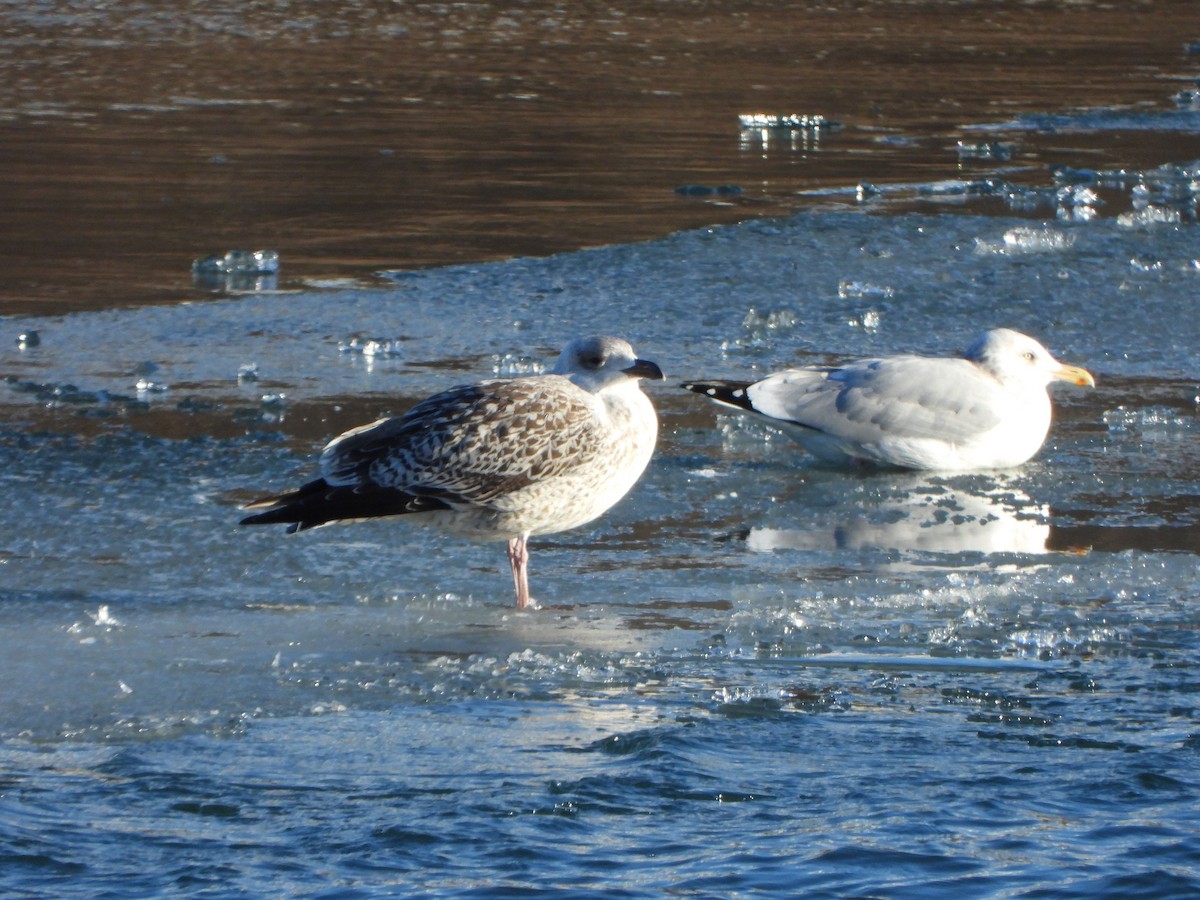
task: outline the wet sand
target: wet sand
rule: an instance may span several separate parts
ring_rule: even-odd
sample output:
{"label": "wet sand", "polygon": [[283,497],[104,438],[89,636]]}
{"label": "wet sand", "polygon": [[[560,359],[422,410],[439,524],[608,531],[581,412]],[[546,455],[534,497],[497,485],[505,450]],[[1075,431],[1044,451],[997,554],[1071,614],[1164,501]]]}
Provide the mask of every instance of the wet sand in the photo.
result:
{"label": "wet sand", "polygon": [[[1161,109],[1200,72],[1200,55],[1187,45],[1200,39],[1194,0],[1112,3],[831,2],[803,10],[766,2],[625,3],[599,8],[552,2],[433,4],[315,3],[237,4],[219,0],[183,13],[167,2],[51,14],[8,7],[0,22],[0,314],[32,315],[203,298],[189,271],[194,258],[236,247],[277,249],[282,257],[281,288],[344,278],[369,282],[375,271],[557,252],[652,237],[687,228],[791,211],[806,202],[797,192],[868,182],[886,184],[985,174],[1000,163],[960,161],[954,146],[972,123],[1006,122],[1018,114],[1095,107]],[[1048,163],[1145,168],[1200,156],[1194,132],[1022,131],[1006,178],[1046,184]],[[843,127],[819,135],[761,136],[738,129],[739,113],[824,115]],[[680,196],[683,185],[736,185],[741,193]]]}

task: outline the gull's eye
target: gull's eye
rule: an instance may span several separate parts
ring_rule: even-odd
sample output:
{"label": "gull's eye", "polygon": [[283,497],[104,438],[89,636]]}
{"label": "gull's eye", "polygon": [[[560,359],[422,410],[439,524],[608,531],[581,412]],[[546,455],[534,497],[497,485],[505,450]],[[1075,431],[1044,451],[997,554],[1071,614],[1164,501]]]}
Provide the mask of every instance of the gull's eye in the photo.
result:
{"label": "gull's eye", "polygon": [[584,357],[582,361],[585,366],[590,369],[598,369],[602,367],[605,361],[604,356],[597,354],[591,354]]}
{"label": "gull's eye", "polygon": [[1023,358],[1027,361],[1032,363],[1036,360],[1036,356],[1032,351],[1028,351],[1023,354]]}

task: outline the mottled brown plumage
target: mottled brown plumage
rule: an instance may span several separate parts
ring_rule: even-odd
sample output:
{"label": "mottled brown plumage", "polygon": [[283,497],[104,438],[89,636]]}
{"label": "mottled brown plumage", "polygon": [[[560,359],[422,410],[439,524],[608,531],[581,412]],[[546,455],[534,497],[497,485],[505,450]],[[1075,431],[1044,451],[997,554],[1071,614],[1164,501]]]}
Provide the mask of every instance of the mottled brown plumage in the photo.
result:
{"label": "mottled brown plumage", "polygon": [[529,604],[525,565],[527,537],[570,529],[595,519],[628,492],[647,465],[656,441],[657,423],[653,408],[636,383],[640,377],[663,377],[657,366],[636,358],[628,342],[598,335],[571,343],[550,374],[488,381],[456,387],[423,401],[403,416],[384,419],[340,435],[325,448],[320,457],[322,477],[294,491],[260,500],[247,508],[261,511],[242,520],[244,524],[290,523],[292,532],[333,522],[406,514],[470,539],[508,541],[519,607]]}

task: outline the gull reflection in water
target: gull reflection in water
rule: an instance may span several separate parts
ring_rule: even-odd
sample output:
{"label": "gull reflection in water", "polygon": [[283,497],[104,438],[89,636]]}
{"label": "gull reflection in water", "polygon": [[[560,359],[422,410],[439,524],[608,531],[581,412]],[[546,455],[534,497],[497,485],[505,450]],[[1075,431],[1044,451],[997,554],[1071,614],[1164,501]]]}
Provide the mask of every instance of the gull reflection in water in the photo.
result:
{"label": "gull reflection in water", "polygon": [[1051,531],[1048,505],[1034,501],[1025,492],[989,480],[987,484],[969,485],[920,477],[911,483],[890,482],[885,490],[865,491],[850,504],[835,504],[824,510],[811,510],[817,516],[802,528],[753,527],[744,535],[749,548],[756,551],[791,550],[814,551],[872,549],[935,554],[1046,554]]}

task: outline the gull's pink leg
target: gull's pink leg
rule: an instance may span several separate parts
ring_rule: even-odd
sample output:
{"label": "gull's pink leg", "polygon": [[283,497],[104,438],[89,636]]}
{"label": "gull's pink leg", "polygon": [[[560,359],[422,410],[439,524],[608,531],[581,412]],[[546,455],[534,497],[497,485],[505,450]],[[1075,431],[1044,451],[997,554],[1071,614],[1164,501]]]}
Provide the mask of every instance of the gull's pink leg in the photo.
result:
{"label": "gull's pink leg", "polygon": [[527,567],[529,556],[526,544],[527,535],[521,535],[508,541],[508,556],[512,571],[517,598],[516,603],[516,609],[526,609],[530,603]]}

